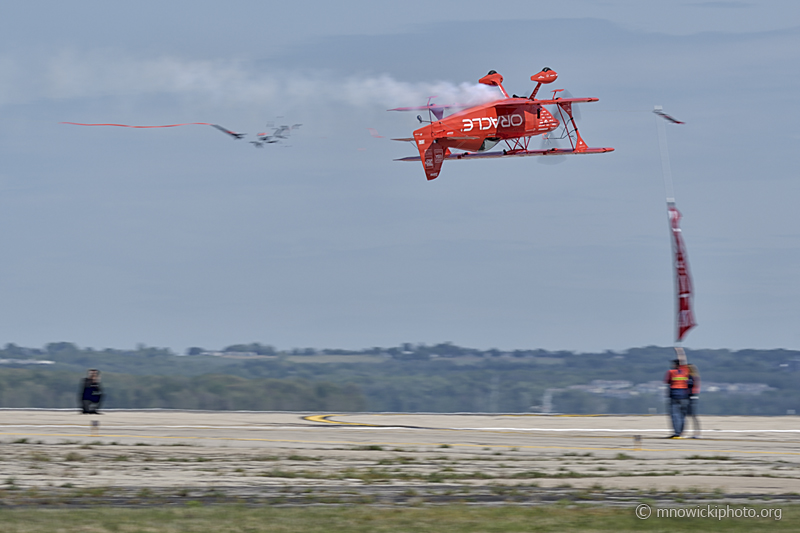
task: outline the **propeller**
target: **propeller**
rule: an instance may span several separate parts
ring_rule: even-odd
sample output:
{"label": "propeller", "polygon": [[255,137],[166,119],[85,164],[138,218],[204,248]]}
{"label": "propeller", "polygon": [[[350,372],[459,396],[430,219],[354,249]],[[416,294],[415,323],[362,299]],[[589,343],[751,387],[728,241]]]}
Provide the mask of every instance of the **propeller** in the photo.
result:
{"label": "propeller", "polygon": [[[573,116],[576,121],[580,120],[581,118],[580,106],[574,102],[572,105],[572,110]],[[565,88],[561,93],[560,98],[571,98],[574,96]]]}
{"label": "propeller", "polygon": [[[568,132],[572,127],[568,116],[565,111],[559,112],[560,108],[556,105],[551,105],[549,110],[553,116],[557,118],[561,123],[558,128],[542,136],[540,149],[547,150],[554,148],[569,148],[568,136]],[[566,156],[562,155],[556,156],[543,156],[538,159],[539,163],[549,165],[554,165],[562,163],[567,160]],[[569,91],[565,89],[554,91],[553,98],[572,98],[573,96]],[[573,102],[572,107],[572,116],[576,121],[580,120],[581,115],[579,106]]]}
{"label": "propeller", "polygon": [[[553,91],[552,99],[557,99],[561,98],[566,99],[573,98],[572,94],[569,90],[565,89],[558,89]],[[581,119],[580,106],[574,102],[572,105],[572,113],[573,117],[576,121]],[[553,110],[551,113],[559,119],[558,110],[552,107],[556,104],[551,104],[550,106]]]}

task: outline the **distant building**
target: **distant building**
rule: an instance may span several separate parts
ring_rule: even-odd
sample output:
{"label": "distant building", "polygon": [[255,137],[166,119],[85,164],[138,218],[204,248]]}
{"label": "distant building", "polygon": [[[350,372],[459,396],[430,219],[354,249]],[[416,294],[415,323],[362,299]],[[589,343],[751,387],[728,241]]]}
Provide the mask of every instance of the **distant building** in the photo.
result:
{"label": "distant building", "polygon": [[779,368],[784,371],[796,372],[800,371],[800,358],[793,358],[783,363],[779,364]]}
{"label": "distant building", "polygon": [[[631,381],[619,380],[594,380],[587,385],[573,385],[566,388],[608,397],[619,398],[628,398],[644,394],[653,394],[664,395],[666,391],[666,384],[661,381],[652,381],[634,385]],[[703,382],[702,387],[704,393],[720,393],[754,395],[758,395],[764,392],[777,389],[762,383],[727,383]]]}
{"label": "distant building", "polygon": [[200,355],[222,357],[235,358],[264,357],[255,352],[235,352],[213,351],[208,351],[200,353]]}
{"label": "distant building", "polygon": [[56,363],[50,360],[19,359],[0,359],[0,365],[51,365]]}

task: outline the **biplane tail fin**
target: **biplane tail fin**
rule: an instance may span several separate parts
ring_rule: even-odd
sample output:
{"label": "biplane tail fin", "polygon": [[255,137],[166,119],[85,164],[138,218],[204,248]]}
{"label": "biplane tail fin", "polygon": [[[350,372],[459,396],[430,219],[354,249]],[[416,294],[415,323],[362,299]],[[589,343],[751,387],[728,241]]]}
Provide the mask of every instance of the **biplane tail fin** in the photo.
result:
{"label": "biplane tail fin", "polygon": [[446,156],[446,150],[444,146],[432,139],[418,139],[417,144],[427,180],[432,180],[438,177],[440,173],[441,167]]}

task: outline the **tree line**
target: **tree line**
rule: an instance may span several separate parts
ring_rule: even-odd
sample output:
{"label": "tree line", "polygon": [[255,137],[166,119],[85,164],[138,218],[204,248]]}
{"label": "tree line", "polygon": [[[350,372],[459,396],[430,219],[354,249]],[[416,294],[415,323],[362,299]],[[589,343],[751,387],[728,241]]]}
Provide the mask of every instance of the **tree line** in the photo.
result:
{"label": "tree line", "polygon": [[[252,410],[263,411],[282,410],[305,411],[329,410],[344,411],[362,411],[366,409],[365,398],[357,386],[299,379],[246,378],[230,375],[208,374],[197,376],[143,376],[127,374],[105,373],[101,375],[104,391],[104,406],[114,408],[161,408],[215,410]],[[74,372],[33,369],[2,369],[0,373],[0,407],[70,408],[78,405],[78,394],[83,374]]]}
{"label": "tree line", "polygon": [[[107,407],[209,409],[434,412],[539,412],[549,388],[553,412],[647,414],[654,408],[662,414],[665,400],[655,393],[628,398],[611,397],[569,388],[596,380],[623,380],[638,383],[661,380],[675,352],[669,347],[642,347],[619,352],[585,353],[537,350],[480,350],[444,343],[437,345],[405,344],[391,348],[370,348],[362,350],[279,350],[256,343],[231,345],[222,351],[257,353],[261,358],[229,358],[204,355],[180,356],[167,349],[140,346],[133,350],[95,350],[68,343],[52,343],[39,350],[10,345],[0,351],[0,359],[49,359],[56,363],[35,369],[21,365],[0,365],[0,407],[69,407],[75,405],[78,383],[88,367],[101,369],[107,394]],[[705,390],[701,395],[702,414],[783,415],[792,410],[800,414],[800,390],[795,386],[800,375],[800,352],[785,350],[688,350],[689,360],[699,367],[703,382],[764,383],[773,389],[758,395],[712,393]],[[353,362],[349,362],[348,355],[362,355]],[[323,354],[328,358],[304,357]]]}

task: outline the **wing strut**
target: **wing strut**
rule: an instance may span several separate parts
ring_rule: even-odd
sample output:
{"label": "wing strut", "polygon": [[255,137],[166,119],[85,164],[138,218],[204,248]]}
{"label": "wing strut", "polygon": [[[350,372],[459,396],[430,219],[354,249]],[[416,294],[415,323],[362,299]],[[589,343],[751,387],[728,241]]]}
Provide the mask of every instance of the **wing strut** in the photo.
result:
{"label": "wing strut", "polygon": [[[581,136],[573,115],[572,101],[560,102],[556,100],[561,121],[565,126],[566,133],[573,150],[576,152],[585,152],[588,148]],[[564,115],[566,115],[571,126],[571,132],[566,123],[567,121]],[[574,140],[572,135],[573,131],[575,135]]]}

